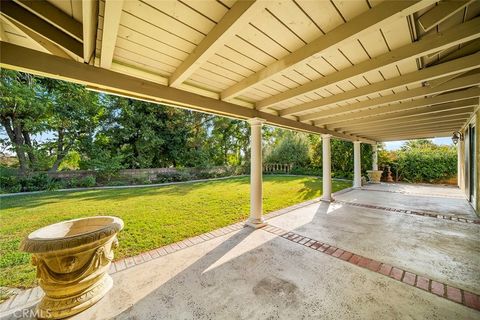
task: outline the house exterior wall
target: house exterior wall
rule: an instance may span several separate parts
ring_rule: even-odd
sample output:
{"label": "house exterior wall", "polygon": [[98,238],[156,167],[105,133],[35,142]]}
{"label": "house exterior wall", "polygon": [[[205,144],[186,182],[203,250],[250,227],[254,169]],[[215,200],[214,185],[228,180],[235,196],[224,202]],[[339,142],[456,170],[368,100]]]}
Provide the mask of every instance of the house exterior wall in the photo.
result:
{"label": "house exterior wall", "polygon": [[[475,180],[476,190],[476,204],[475,208],[477,215],[480,215],[480,107],[476,112],[472,118],[468,123],[475,123],[476,131],[476,157],[475,170],[476,172],[475,177],[471,177]],[[459,141],[459,147],[460,149],[458,162],[459,160],[459,186],[468,198],[468,191],[466,187],[468,177],[467,174],[468,167],[466,161],[466,148],[468,147],[464,141]],[[465,136],[469,127],[467,126],[460,131]]]}
{"label": "house exterior wall", "polygon": [[480,108],[478,108],[476,114],[476,128],[477,132],[476,137],[476,181],[477,188],[476,203],[476,209],[477,215],[480,215],[480,131]]}

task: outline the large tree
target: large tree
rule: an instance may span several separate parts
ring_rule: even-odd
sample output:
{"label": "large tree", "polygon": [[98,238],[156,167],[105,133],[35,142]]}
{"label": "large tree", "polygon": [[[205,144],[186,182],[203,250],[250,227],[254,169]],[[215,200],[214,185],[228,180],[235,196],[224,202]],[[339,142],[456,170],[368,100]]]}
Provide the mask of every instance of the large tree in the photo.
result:
{"label": "large tree", "polygon": [[82,86],[66,82],[49,79],[42,79],[42,83],[47,90],[51,103],[51,107],[47,123],[47,129],[53,132],[55,137],[53,141],[53,154],[54,160],[50,170],[57,171],[59,166],[70,151],[81,149],[81,144],[86,141],[92,138],[99,124],[99,120],[103,116],[104,110],[98,99],[98,94],[87,90]]}
{"label": "large tree", "polygon": [[114,97],[107,97],[108,120],[98,134],[96,143],[104,150],[109,150],[112,155],[122,154],[125,168],[143,168],[173,166],[181,165],[188,156],[187,142],[192,134],[192,129],[189,125],[188,112],[178,109],[136,100]]}
{"label": "large tree", "polygon": [[36,158],[35,153],[35,147],[32,141],[32,135],[45,130],[45,120],[47,117],[47,111],[49,107],[49,102],[45,93],[37,78],[28,74],[2,69],[0,83],[0,121],[19,160],[20,173],[24,174],[30,169],[35,169]]}

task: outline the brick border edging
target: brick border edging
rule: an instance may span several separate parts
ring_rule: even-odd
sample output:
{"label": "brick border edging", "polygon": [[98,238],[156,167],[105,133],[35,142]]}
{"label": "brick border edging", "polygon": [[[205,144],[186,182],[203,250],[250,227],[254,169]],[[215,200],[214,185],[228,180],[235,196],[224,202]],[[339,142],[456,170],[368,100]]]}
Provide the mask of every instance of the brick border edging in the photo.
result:
{"label": "brick border edging", "polygon": [[435,197],[439,197],[451,199],[460,199],[462,200],[466,198],[462,197],[458,197],[450,196],[443,194],[437,194],[433,193],[427,194],[416,193],[403,191],[385,190],[371,188],[365,187],[363,187],[359,189],[361,190],[368,191],[380,192],[391,193],[395,193],[407,195],[418,196],[422,196],[429,197],[427,196]]}
{"label": "brick border edging", "polygon": [[241,230],[245,224],[243,221],[225,227],[208,232],[173,243],[132,256],[113,261],[110,267],[109,274],[113,274],[130,268],[160,257],[195,245],[212,239],[217,238],[235,231]]}
{"label": "brick border edging", "polygon": [[480,219],[476,219],[462,218],[455,216],[443,215],[425,211],[420,211],[403,209],[399,209],[390,207],[386,207],[374,205],[358,203],[354,202],[338,200],[334,202],[351,206],[367,208],[371,209],[375,209],[392,212],[399,213],[428,217],[446,220],[457,222],[473,224],[480,224]]}
{"label": "brick border edging", "polygon": [[480,311],[480,295],[433,280],[385,263],[356,254],[339,248],[298,234],[290,231],[290,232],[272,225],[267,225],[261,229],[276,235],[314,250],[324,253],[333,257],[388,277],[414,287],[436,295],[475,310]]}

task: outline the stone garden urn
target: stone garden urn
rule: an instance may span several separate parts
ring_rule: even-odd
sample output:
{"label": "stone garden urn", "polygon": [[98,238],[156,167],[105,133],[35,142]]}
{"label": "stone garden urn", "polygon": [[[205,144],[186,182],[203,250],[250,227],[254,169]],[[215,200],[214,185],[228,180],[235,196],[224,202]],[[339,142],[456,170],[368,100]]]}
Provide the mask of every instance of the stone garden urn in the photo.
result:
{"label": "stone garden urn", "polygon": [[30,233],[21,244],[21,250],[32,253],[32,263],[37,267],[37,277],[40,286],[46,294],[37,306],[38,318],[57,319],[68,317],[87,309],[101,299],[112,287],[113,281],[108,272],[113,256],[113,249],[118,246],[117,234],[123,227],[123,221],[117,217],[105,216],[97,216],[66,221],[47,226]]}
{"label": "stone garden urn", "polygon": [[367,170],[367,173],[369,180],[370,183],[380,183],[380,182],[382,175],[383,171],[379,170]]}

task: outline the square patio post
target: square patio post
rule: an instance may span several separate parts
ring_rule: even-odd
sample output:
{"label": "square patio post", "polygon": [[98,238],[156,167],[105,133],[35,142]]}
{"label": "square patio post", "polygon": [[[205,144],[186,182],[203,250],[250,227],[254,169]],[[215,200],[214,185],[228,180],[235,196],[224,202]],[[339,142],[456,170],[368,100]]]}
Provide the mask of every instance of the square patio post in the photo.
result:
{"label": "square patio post", "polygon": [[373,144],[372,147],[372,170],[378,171],[378,149],[376,144]]}
{"label": "square patio post", "polygon": [[323,183],[323,194],[321,199],[322,201],[331,202],[335,199],[332,198],[332,192],[331,169],[331,148],[330,143],[331,135],[327,134],[322,134],[322,158],[323,166],[322,164],[323,175],[322,179]]}
{"label": "square patio post", "polygon": [[354,146],[354,176],[353,187],[356,188],[361,188],[361,142],[359,141],[355,141],[353,142]]}
{"label": "square patio post", "polygon": [[262,126],[265,120],[258,118],[253,118],[249,120],[251,128],[251,161],[250,184],[250,200],[251,204],[250,209],[250,216],[246,224],[248,226],[255,228],[260,228],[265,226],[262,216],[262,139]]}

